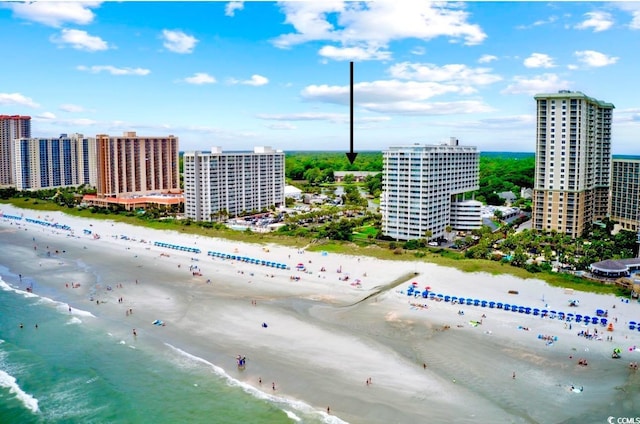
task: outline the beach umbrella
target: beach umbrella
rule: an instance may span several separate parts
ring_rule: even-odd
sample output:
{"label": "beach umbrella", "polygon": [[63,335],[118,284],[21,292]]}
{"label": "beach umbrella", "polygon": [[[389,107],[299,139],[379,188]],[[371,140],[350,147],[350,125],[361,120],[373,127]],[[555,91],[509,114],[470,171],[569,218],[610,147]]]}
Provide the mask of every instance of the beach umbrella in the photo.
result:
{"label": "beach umbrella", "polygon": [[520,313],[524,313],[525,311],[525,307],[523,306],[519,306],[518,308],[518,312]]}
{"label": "beach umbrella", "polygon": [[503,308],[503,304],[501,302],[497,302],[496,306],[498,309],[502,309]]}
{"label": "beach umbrella", "polygon": [[598,324],[599,322],[599,318],[597,317],[592,317],[592,321],[591,319],[592,324]]}
{"label": "beach umbrella", "polygon": [[489,301],[489,306],[490,308],[494,308],[496,303],[497,302],[491,301]]}
{"label": "beach umbrella", "polygon": [[447,302],[449,302],[451,300],[451,296],[447,295],[444,296],[444,301]]}
{"label": "beach umbrella", "polygon": [[631,325],[635,325],[638,324],[634,321],[629,321],[629,324]]}
{"label": "beach umbrella", "polygon": [[608,321],[607,318],[602,318],[600,319],[600,323],[602,326],[606,326]]}
{"label": "beach umbrella", "polygon": [[424,290],[422,293],[422,297],[425,298],[427,298],[429,293],[427,290]]}
{"label": "beach umbrella", "polygon": [[411,283],[413,286],[418,286],[418,282],[415,281]]}
{"label": "beach umbrella", "polygon": [[474,299],[473,303],[475,306],[479,306],[480,302],[480,300],[478,299]]}
{"label": "beach umbrella", "polygon": [[444,295],[442,294],[437,294],[437,297],[440,298],[444,298]]}
{"label": "beach umbrella", "polygon": [[429,294],[430,298],[433,298],[431,299],[435,298],[436,294],[432,292],[430,293]]}
{"label": "beach umbrella", "polygon": [[468,305],[472,305],[473,304],[473,300],[469,298],[466,300],[466,304]]}
{"label": "beach umbrella", "polygon": [[535,316],[539,315],[540,311],[538,308],[534,308],[533,311],[533,315]]}
{"label": "beach umbrella", "polygon": [[530,307],[526,307],[525,309],[525,313],[527,314],[531,314],[532,308]]}
{"label": "beach umbrella", "polygon": [[464,304],[466,300],[464,297],[460,297],[459,299],[458,297],[458,300],[460,304]]}
{"label": "beach umbrella", "polygon": [[510,310],[511,305],[510,304],[506,304],[506,302],[503,306],[503,309],[508,310]]}

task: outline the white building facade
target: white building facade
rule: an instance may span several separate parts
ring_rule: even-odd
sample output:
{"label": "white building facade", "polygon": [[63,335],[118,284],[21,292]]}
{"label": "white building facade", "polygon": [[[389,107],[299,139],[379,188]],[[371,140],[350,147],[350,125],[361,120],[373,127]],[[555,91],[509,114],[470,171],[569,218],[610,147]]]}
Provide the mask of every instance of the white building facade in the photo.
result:
{"label": "white building facade", "polygon": [[285,154],[280,150],[275,150],[270,147],[255,147],[253,152],[232,152],[224,153],[220,147],[214,147],[211,152],[187,152],[183,155],[184,179],[185,217],[198,221],[214,221],[226,216],[232,217],[252,212],[259,212],[269,208],[283,206],[285,197]]}
{"label": "white building facade", "polygon": [[[384,235],[397,240],[407,240],[425,238],[428,231],[431,235],[429,239],[444,238],[447,226],[461,222],[460,208],[456,208],[456,221],[451,221],[452,205],[458,195],[477,190],[479,186],[479,153],[476,147],[458,145],[458,139],[452,138],[448,144],[436,145],[415,145],[391,147],[383,153],[383,183],[380,207],[382,218],[382,230]],[[480,222],[479,208],[477,218],[466,217],[465,221]],[[463,207],[466,214],[476,209]]]}
{"label": "white building facade", "polygon": [[478,201],[469,199],[460,201],[453,200],[451,204],[450,224],[451,228],[457,231],[470,231],[482,228],[482,210],[483,204]]}
{"label": "white building facade", "polygon": [[14,140],[14,153],[15,187],[19,190],[33,190],[63,187],[74,187],[85,185],[96,186],[97,175],[96,156],[96,138],[87,138],[80,134],[73,134],[69,136],[63,134],[58,138],[21,138]]}

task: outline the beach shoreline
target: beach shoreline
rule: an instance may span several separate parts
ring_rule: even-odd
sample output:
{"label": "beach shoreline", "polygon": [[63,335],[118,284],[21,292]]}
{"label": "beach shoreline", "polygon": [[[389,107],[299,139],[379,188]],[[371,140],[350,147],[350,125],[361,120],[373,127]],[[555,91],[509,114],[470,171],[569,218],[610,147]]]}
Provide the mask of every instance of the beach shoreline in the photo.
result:
{"label": "beach shoreline", "polygon": [[[2,278],[14,287],[26,289],[32,282],[34,291],[95,315],[128,343],[169,345],[222,367],[230,377],[267,394],[301,400],[321,412],[330,406],[331,416],[355,423],[435,421],[491,422],[566,422],[620,415],[629,408],[620,399],[620,387],[637,388],[638,378],[625,364],[640,357],[640,352],[627,350],[640,342],[640,332],[627,329],[627,322],[640,317],[640,304],[623,302],[614,296],[575,292],[571,294],[534,279],[524,280],[505,275],[469,274],[427,263],[414,263],[409,271],[405,262],[307,251],[283,246],[251,244],[141,228],[113,222],[72,217],[59,212],[45,213],[3,205],[2,213],[69,225],[73,232],[33,223],[0,219],[0,241],[13,247],[2,260],[11,273]],[[535,308],[594,315],[595,309],[606,309],[616,329],[609,333],[602,325],[583,325],[502,310],[406,295],[414,280],[421,292],[428,285],[434,293],[522,305]],[[280,269],[247,262],[208,256],[211,251],[287,264],[290,269]],[[202,253],[157,247],[154,241],[197,249]],[[599,330],[603,341],[578,337],[577,332]],[[412,278],[388,290],[381,288],[412,273]],[[623,360],[611,360],[611,350],[619,346],[623,351]],[[234,362],[237,355],[247,356],[246,368],[240,370]],[[580,395],[569,391],[571,383],[586,388]],[[568,300],[579,297],[581,306],[569,309]],[[586,368],[576,363],[582,356],[590,362]],[[638,401],[637,390],[631,393],[632,403]],[[152,325],[157,319],[166,325]]]}

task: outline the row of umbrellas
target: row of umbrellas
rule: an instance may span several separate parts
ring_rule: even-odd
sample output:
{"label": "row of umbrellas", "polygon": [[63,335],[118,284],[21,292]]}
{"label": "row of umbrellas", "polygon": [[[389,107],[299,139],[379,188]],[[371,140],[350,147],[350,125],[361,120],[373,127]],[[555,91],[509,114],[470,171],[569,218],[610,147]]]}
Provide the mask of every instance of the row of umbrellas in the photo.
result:
{"label": "row of umbrellas", "polygon": [[[439,294],[429,291],[429,287],[422,291],[413,283],[407,290],[407,295],[416,297],[421,295],[424,298],[441,299],[447,302],[457,302],[462,305],[486,307],[500,309],[519,313],[530,314],[543,317],[547,316],[552,319],[555,319],[595,324],[606,326],[608,322],[607,318],[592,317],[587,315],[568,313],[552,310],[513,305],[507,303],[476,299]],[[637,327],[640,331],[640,326]]]}
{"label": "row of umbrellas", "polygon": [[221,252],[209,251],[207,256],[218,257],[224,259],[238,260],[239,261],[260,265],[272,267],[279,269],[288,269],[288,266],[286,264],[269,261],[259,259]]}
{"label": "row of umbrellas", "polygon": [[637,329],[640,333],[640,323],[636,323],[635,321],[629,321],[629,329],[631,330],[633,330]]}
{"label": "row of umbrellas", "polygon": [[154,242],[155,247],[156,246],[163,247],[172,249],[177,250],[194,253],[201,253],[201,250],[198,248],[189,247],[172,244],[163,242]]}
{"label": "row of umbrellas", "polygon": [[5,214],[2,214],[1,217],[3,218],[15,220],[22,220],[22,216],[18,216]]}
{"label": "row of umbrellas", "polygon": [[67,230],[71,230],[71,226],[56,223],[52,223],[47,221],[39,220],[30,218],[26,218],[25,220],[30,223],[34,223],[40,225],[51,227],[58,229]]}

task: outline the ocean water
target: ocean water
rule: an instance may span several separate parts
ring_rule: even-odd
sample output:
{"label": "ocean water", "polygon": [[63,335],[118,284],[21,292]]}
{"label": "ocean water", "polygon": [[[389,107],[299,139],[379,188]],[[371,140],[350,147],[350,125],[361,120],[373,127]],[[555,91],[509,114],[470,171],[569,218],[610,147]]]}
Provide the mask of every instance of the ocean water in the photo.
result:
{"label": "ocean water", "polygon": [[[112,335],[108,322],[102,322],[90,313],[77,310],[70,313],[66,304],[16,289],[0,278],[0,423],[172,423],[265,423],[272,424],[296,422],[314,423],[339,421],[303,404],[264,393],[231,378],[219,367],[167,344],[152,344],[136,345]],[[9,281],[6,268],[0,268],[0,273]]]}

